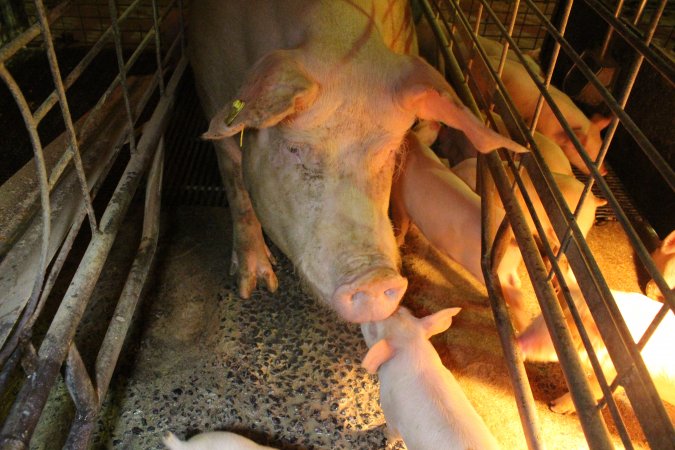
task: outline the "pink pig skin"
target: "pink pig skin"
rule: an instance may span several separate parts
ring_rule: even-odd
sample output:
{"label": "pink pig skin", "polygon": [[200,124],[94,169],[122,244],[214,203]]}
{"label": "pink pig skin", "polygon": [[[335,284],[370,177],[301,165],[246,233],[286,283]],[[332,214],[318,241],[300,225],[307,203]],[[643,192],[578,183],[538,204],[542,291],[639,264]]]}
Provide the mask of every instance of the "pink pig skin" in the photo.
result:
{"label": "pink pig skin", "polygon": [[[675,405],[675,350],[673,346],[675,342],[675,317],[670,310],[641,352],[642,357],[662,400]],[[662,304],[639,293],[616,291],[612,290],[612,294],[634,341],[638,341],[660,308]],[[518,337],[517,342],[525,358],[532,361],[558,361],[549,333],[541,315]],[[587,306],[581,298],[581,293],[575,282],[569,286],[573,297],[605,373],[611,380],[615,372]],[[573,412],[574,408],[570,394],[568,393],[550,403],[554,411],[561,413]],[[576,333],[573,333],[582,362],[590,369],[590,362],[581,342]],[[602,393],[594,377],[591,377],[591,386],[597,398],[601,398]],[[566,317],[570,330],[574,327],[571,316],[567,312]]]}
{"label": "pink pig skin", "polygon": [[409,450],[470,449],[479,449],[483,450],[498,449],[499,445],[465,395],[453,375],[443,364],[436,351],[428,340],[430,336],[443,332],[450,326],[453,316],[459,312],[459,308],[445,309],[421,319],[416,319],[406,308],[402,307],[385,321],[361,324],[362,333],[370,349],[363,361],[363,366],[371,373],[378,372],[380,385],[380,402],[387,421],[390,437],[400,435]]}
{"label": "pink pig skin", "polygon": [[182,441],[171,432],[162,440],[169,450],[275,450],[271,447],[263,446],[235,433],[229,432],[207,432],[195,436],[186,441]]}
{"label": "pink pig skin", "polygon": [[[479,151],[486,152],[503,147],[521,153],[525,148],[489,129],[464,106],[442,75],[416,55],[416,41],[408,1],[337,0],[198,0],[190,4],[189,55],[201,104],[211,124],[202,137],[214,142],[233,220],[232,274],[237,274],[240,296],[249,297],[260,281],[273,291],[279,286],[262,232],[292,261],[306,285],[316,297],[349,323],[387,318],[397,307],[408,285],[399,272],[400,257],[387,212],[396,158],[408,130],[417,119],[440,122],[463,131]],[[245,130],[242,151],[238,135]]]}
{"label": "pink pig skin", "polygon": [[[437,249],[453,259],[465,268],[478,280],[485,283],[481,267],[480,236],[481,231],[480,214],[480,197],[452,172],[446,168],[429,148],[421,144],[415,133],[409,133],[406,140],[407,151],[401,171],[395,179],[392,191],[392,217],[398,233],[397,239],[401,244],[411,222],[415,224],[425,236]],[[497,271],[505,298],[511,309],[516,328],[523,329],[527,322],[528,318],[522,304],[523,298],[520,279],[517,272],[522,257],[516,244],[512,241],[509,245]],[[497,219],[501,221],[502,212]]]}

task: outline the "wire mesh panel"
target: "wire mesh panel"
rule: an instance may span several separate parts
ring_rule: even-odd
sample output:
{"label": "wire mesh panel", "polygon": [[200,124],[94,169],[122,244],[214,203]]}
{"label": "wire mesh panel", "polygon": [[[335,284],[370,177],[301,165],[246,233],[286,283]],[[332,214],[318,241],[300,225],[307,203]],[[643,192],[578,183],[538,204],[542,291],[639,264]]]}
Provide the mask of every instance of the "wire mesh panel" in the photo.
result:
{"label": "wire mesh panel", "polygon": [[[503,155],[504,162],[490,155],[478,164],[484,198],[491,198],[490,189],[497,189],[539,300],[542,316],[520,333],[517,342],[523,354],[531,359],[559,359],[571,395],[554,401],[551,406],[563,412],[576,411],[591,448],[613,448],[610,427],[627,449],[645,444],[654,448],[674,448],[673,426],[658,393],[668,402],[672,383],[662,378],[674,354],[663,347],[657,357],[651,351],[670,338],[673,302],[672,280],[664,280],[646,248],[653,245],[654,230],[641,219],[628,214],[603,176],[612,171],[613,153],[621,153],[627,142],[613,140],[617,126],[624,128],[633,144],[650,162],[648,177],[668,185],[663,202],[673,198],[673,168],[667,160],[672,152],[672,117],[664,117],[669,137],[664,140],[639,126],[640,114],[628,115],[632,91],[639,72],[652,71],[663,85],[663,101],[672,106],[673,62],[666,54],[668,37],[654,41],[658,29],[660,37],[668,35],[667,2],[625,6],[590,0],[583,2],[480,2],[432,1],[426,15],[437,37],[453,82],[465,102],[487,111],[493,109],[499,116],[487,116],[487,122],[532,147],[532,153],[515,162]],[[640,265],[661,288],[654,301],[639,293],[611,292],[584,238],[589,225],[582,225],[585,205],[593,201],[592,186],[607,202],[633,247]],[[496,267],[510,232],[502,226],[500,239],[485,242],[485,273],[493,304],[530,448],[543,448],[531,397],[506,311],[500,302],[499,283],[489,261]],[[558,168],[540,145],[544,134],[560,145],[576,167]],[[586,28],[602,31],[604,46],[592,47],[591,41],[570,44],[567,37]],[[559,172],[567,170],[584,189],[572,205]],[[630,400],[630,410],[618,405],[611,394],[620,384]],[[589,7],[595,11],[594,22],[581,22],[574,7]],[[609,65],[596,52],[622,54],[615,65]],[[666,233],[675,227],[675,217],[666,211],[665,225]],[[571,70],[581,83],[564,83]],[[625,426],[627,419],[639,422],[639,429]],[[562,55],[572,61],[566,67],[558,64]],[[590,139],[593,124],[603,131]],[[639,15],[642,8],[651,10],[648,19]],[[609,414],[602,415],[597,405],[608,406]],[[486,219],[493,213],[494,206],[487,206]]]}
{"label": "wire mesh panel", "polygon": [[[8,128],[25,130],[32,160],[3,146],[2,152],[15,169],[4,175],[1,190],[0,256],[1,287],[0,310],[0,393],[4,406],[0,448],[27,448],[63,364],[75,414],[66,443],[66,448],[86,448],[154,253],[156,247],[163,152],[161,135],[186,63],[182,55],[181,2],[135,2],[126,4],[67,1],[47,6],[40,0],[12,6],[25,21],[2,36],[10,39],[0,49],[0,78],[15,104],[6,107],[3,120]],[[127,209],[144,175],[148,173],[145,223],[137,255],[107,334],[100,346],[94,372],[88,372],[73,337]],[[65,293],[51,292],[67,260],[80,262]],[[46,89],[36,84],[35,71],[41,68],[49,75]],[[97,195],[103,184],[110,185],[108,197]],[[161,27],[171,20],[176,20],[180,26]],[[21,131],[16,141],[6,142],[11,147],[22,141]],[[143,119],[141,138],[135,134]],[[76,103],[76,116],[70,109]]]}

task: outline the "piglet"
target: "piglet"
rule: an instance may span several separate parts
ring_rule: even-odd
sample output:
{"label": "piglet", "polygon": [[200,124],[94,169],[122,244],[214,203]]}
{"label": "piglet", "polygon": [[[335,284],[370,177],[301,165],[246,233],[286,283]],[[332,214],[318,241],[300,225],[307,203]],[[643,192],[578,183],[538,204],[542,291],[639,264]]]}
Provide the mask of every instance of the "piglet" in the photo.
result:
{"label": "piglet", "polygon": [[[660,246],[652,253],[652,257],[656,266],[671,290],[675,287],[675,229],[662,241]],[[663,295],[653,280],[646,285],[646,293],[649,297],[663,301]]]}
{"label": "piglet", "polygon": [[263,446],[235,433],[234,432],[209,432],[200,434],[193,437],[187,441],[182,441],[171,432],[162,440],[169,450],[263,450],[267,449],[275,450],[271,447]]}
{"label": "piglet", "polygon": [[[641,352],[642,357],[662,400],[675,405],[675,352],[672,347],[675,342],[675,317],[672,311],[669,311]],[[641,337],[663,304],[638,293],[611,290],[612,294],[633,339],[637,342]],[[517,342],[525,358],[532,361],[557,361],[557,356],[542,316],[541,315],[518,337]],[[580,298],[578,287],[574,282],[570,288],[581,317],[606,376],[611,380],[616,373],[586,304]],[[575,411],[569,392],[550,403],[554,412],[567,413]],[[578,336],[575,332],[573,336],[583,364],[590,370],[588,356]],[[590,385],[597,399],[603,397],[600,388],[593,375]],[[568,327],[573,327],[571,317],[567,314]]]}
{"label": "piglet", "polygon": [[418,320],[405,307],[400,307],[393,315],[383,321],[361,324],[362,333],[370,349],[361,363],[369,373],[378,373],[380,384],[380,402],[386,418],[390,438],[402,438],[409,450],[468,449],[498,449],[498,443],[468,400],[453,376],[444,366],[434,348],[428,340],[430,336],[443,332],[451,325],[452,318],[461,308],[448,308]]}

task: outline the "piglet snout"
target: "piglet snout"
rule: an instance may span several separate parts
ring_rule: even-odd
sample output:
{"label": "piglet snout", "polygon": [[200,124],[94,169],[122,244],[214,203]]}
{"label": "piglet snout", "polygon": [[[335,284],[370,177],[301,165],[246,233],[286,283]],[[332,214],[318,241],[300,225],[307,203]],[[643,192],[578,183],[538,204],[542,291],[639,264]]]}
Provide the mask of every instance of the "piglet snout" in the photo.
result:
{"label": "piglet snout", "polygon": [[391,268],[379,268],[370,271],[350,282],[341,285],[335,291],[331,302],[336,308],[339,314],[348,321],[358,323],[383,320],[390,316],[396,309],[407,287],[408,281]]}

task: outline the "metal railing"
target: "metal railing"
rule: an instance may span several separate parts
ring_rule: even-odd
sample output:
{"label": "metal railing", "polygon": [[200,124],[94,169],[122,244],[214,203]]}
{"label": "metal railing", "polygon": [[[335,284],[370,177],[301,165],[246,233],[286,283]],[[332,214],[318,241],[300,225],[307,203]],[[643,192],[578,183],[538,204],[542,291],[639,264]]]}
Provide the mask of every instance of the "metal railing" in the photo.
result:
{"label": "metal railing", "polygon": [[[0,256],[0,396],[8,399],[6,389],[21,365],[26,374],[0,431],[0,448],[27,448],[61,367],[65,366],[65,380],[76,410],[65,448],[87,448],[114,369],[156,249],[158,233],[163,157],[163,133],[172,110],[176,89],[187,67],[182,34],[182,2],[173,0],[161,10],[155,0],[151,0],[152,24],[129,55],[123,50],[120,27],[145,0],[136,0],[119,14],[114,0],[108,2],[111,26],[103,31],[68,75],[63,78],[50,26],[75,5],[68,0],[47,11],[42,0],[34,0],[38,21],[0,49],[0,77],[9,89],[23,118],[32,146],[34,171],[20,171],[0,188],[10,199],[18,193],[22,197],[11,212],[15,218],[2,223]],[[94,374],[88,374],[73,338],[128,208],[142,180],[147,176],[145,214],[141,243],[96,360]],[[103,49],[115,47],[118,73],[83,119],[75,123],[70,112],[67,93]],[[43,42],[55,88],[33,111],[7,64],[28,45],[36,41]],[[91,236],[68,290],[58,302],[58,309],[37,349],[34,340],[34,327],[67,258],[73,257],[73,245],[86,218]],[[98,219],[92,201],[125,143],[129,141],[130,157],[102,216]],[[65,129],[65,136],[44,147],[37,127],[58,102]],[[152,78],[129,77],[128,72],[153,43],[156,67]],[[162,47],[160,25],[171,11],[179,11],[181,29],[167,48]],[[137,142],[134,132],[141,114],[158,90],[159,98]]]}
{"label": "metal railing", "polygon": [[[496,187],[522,254],[576,408],[583,431],[591,448],[614,448],[599,408],[606,404],[623,445],[634,448],[612,393],[620,383],[624,387],[643,432],[652,448],[673,448],[675,444],[672,425],[640,355],[640,351],[665,315],[674,309],[673,295],[626,214],[598,170],[612,142],[617,127],[620,122],[653,164],[655,170],[675,192],[675,173],[624,109],[643,61],[647,61],[668,83],[673,84],[673,63],[651,48],[650,44],[666,4],[662,0],[643,36],[617,20],[602,1],[585,0],[609,25],[609,34],[618,34],[637,52],[622,89],[613,93],[606,88],[564,37],[573,1],[564,3],[562,18],[555,27],[533,0],[509,2],[508,15],[497,15],[490,0],[477,0],[469,15],[456,0],[424,0],[426,18],[436,35],[449,72],[449,77],[463,101],[478,113],[493,109],[503,118],[513,138],[530,147],[533,151],[518,164],[507,155],[510,179],[498,155],[479,155],[479,176],[483,199],[492,199],[488,192]],[[616,215],[639,259],[664,295],[665,303],[638,345],[633,341],[593,255],[575,221],[594,183]],[[548,91],[560,50],[570,58],[601,96],[613,116],[596,160],[590,158]],[[493,243],[487,237],[495,235],[487,229],[494,205],[484,200],[483,266],[490,298],[513,385],[527,443],[530,448],[545,448],[545,443],[540,434],[534,404],[521,358],[515,345],[513,332],[494,268],[507,236],[505,222]],[[542,157],[532,134],[545,101],[559,121],[591,173],[575,211],[570,211]],[[525,54],[513,37],[520,6],[528,11],[527,17],[535,16],[554,43],[548,70],[540,79],[526,63]],[[509,50],[515,53],[540,92],[533,120],[527,124],[522,120],[500,78]],[[568,260],[587,306],[608,351],[618,375],[613,381],[606,379],[592,345],[588,330],[572,296],[560,260],[564,257]],[[548,242],[522,180],[521,170],[526,170],[549,216],[560,244],[556,253],[554,243]],[[504,45],[498,67],[492,67],[485,51],[476,36],[476,30],[486,29],[482,21],[488,22]],[[592,395],[571,334],[579,335],[605,398],[598,403]],[[552,268],[547,270],[524,217],[526,212],[532,216],[544,254]],[[476,74],[491,81],[491,90],[475,83]],[[523,195],[528,211],[522,211],[515,197],[515,189]],[[562,308],[552,284],[554,278],[559,283],[563,299]],[[571,316],[576,328],[570,332],[564,315]],[[495,126],[489,114],[488,121]]]}

